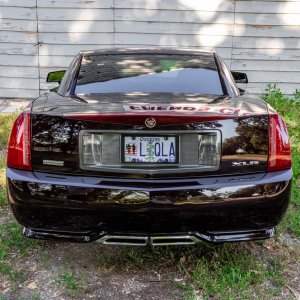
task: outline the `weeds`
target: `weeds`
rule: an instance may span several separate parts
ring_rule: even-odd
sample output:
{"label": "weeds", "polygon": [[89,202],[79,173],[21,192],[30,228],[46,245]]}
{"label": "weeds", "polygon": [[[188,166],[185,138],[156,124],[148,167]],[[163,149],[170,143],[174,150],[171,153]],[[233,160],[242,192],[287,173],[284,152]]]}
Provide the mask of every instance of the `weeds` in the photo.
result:
{"label": "weeds", "polygon": [[29,255],[34,248],[38,248],[41,244],[38,240],[29,239],[24,237],[21,232],[21,226],[14,222],[4,224],[0,226],[0,260],[9,254],[18,252],[21,256],[25,257]]}
{"label": "weeds", "polygon": [[[191,247],[165,247],[155,248],[151,251],[145,248],[119,247],[112,249],[107,246],[103,251],[96,253],[94,262],[99,270],[109,272],[113,270],[116,272],[139,271],[153,270],[159,277],[168,270],[172,270],[176,275],[175,285],[181,289],[185,299],[270,299],[281,295],[282,289],[288,281],[286,274],[287,270],[293,263],[288,255],[297,261],[300,257],[299,252],[283,247],[278,240],[263,242],[217,245],[203,244]],[[281,233],[288,231],[300,238],[300,98],[300,90],[296,90],[292,97],[288,98],[274,85],[268,85],[267,93],[263,98],[282,115],[287,125],[291,139],[293,158],[293,179],[292,200],[286,216],[280,226]],[[0,275],[10,280],[13,289],[26,280],[28,273],[23,269],[17,267],[19,262],[40,247],[42,243],[22,237],[20,230],[20,226],[15,223],[0,224]],[[86,278],[64,267],[54,282],[65,289],[66,294],[73,298],[87,292]],[[4,177],[5,167],[5,156],[3,151],[6,147],[10,128],[15,117],[0,116],[0,207],[6,205],[5,181]],[[268,243],[274,243],[276,250],[268,249]],[[0,300],[5,299],[5,295],[0,294]],[[42,259],[47,260],[47,255]]]}
{"label": "weeds", "polygon": [[186,274],[187,282],[181,282],[180,287],[188,291],[187,294],[188,299],[195,299],[197,295],[202,297],[199,299],[210,299],[211,296],[215,299],[253,299],[255,293],[259,299],[261,295],[261,286],[266,282],[271,282],[268,289],[268,295],[275,293],[276,289],[285,283],[284,278],[282,275],[283,265],[278,263],[270,256],[258,258],[251,244],[226,244],[218,247],[200,257],[194,253],[185,259],[181,261],[179,266],[182,272]]}
{"label": "weeds", "polygon": [[69,296],[76,297],[81,293],[79,292],[84,292],[86,289],[86,284],[84,279],[83,276],[77,277],[73,272],[69,271],[64,268],[57,279],[53,281],[55,282],[54,283],[62,286],[65,288],[66,292]]}
{"label": "weeds", "polygon": [[0,225],[0,275],[6,276],[10,281],[12,290],[16,290],[20,284],[26,281],[28,277],[27,271],[25,269],[19,268],[12,261],[18,256],[22,257],[26,257],[33,252],[32,251],[40,246],[40,242],[24,238],[21,233],[20,225],[13,223],[9,223]]}
{"label": "weeds", "polygon": [[284,222],[282,222],[281,226],[286,226],[298,237],[300,237],[300,167],[300,95],[300,89],[297,89],[291,98],[286,97],[275,84],[269,84],[266,90],[267,94],[262,98],[267,102],[282,116],[288,128],[290,138],[291,142],[292,151],[293,171],[293,179],[292,181],[293,187],[292,191],[291,204],[286,215]]}
{"label": "weeds", "polygon": [[5,156],[0,154],[0,207],[7,205],[6,192],[5,174],[5,168],[6,160]]}
{"label": "weeds", "polygon": [[7,205],[6,195],[5,180],[5,175],[6,155],[6,149],[10,132],[13,123],[17,115],[16,113],[14,114],[0,115],[0,207]]}
{"label": "weeds", "polygon": [[0,151],[6,149],[10,132],[12,125],[17,116],[18,113],[12,113],[14,114],[10,114],[0,115]]}

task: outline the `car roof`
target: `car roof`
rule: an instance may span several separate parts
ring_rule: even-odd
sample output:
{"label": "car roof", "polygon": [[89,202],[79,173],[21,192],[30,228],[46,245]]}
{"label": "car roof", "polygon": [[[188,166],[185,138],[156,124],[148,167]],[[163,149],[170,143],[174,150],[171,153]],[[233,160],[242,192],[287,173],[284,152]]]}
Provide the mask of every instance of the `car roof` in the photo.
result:
{"label": "car roof", "polygon": [[197,49],[175,48],[167,48],[163,47],[159,48],[110,48],[106,49],[88,50],[84,50],[80,52],[85,56],[86,55],[90,56],[97,55],[101,55],[105,54],[106,55],[129,54],[159,54],[182,55],[202,55],[206,56],[211,55],[212,57],[215,53],[215,50]]}

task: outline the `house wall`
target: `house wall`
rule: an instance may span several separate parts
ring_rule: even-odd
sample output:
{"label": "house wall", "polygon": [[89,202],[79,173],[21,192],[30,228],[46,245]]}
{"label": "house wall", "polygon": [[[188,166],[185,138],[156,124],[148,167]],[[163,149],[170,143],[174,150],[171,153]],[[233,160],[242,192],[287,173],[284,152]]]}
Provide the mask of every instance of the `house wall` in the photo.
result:
{"label": "house wall", "polygon": [[250,82],[247,86],[247,91],[259,94],[264,93],[266,84],[270,82],[277,83],[286,94],[292,94],[300,84],[300,1],[262,1],[216,0],[204,1],[192,0],[16,0],[0,0],[0,98],[33,98],[52,87],[44,81],[48,72],[66,68],[74,55],[80,50],[115,47],[142,47],[165,46],[215,49],[231,69],[247,72]]}

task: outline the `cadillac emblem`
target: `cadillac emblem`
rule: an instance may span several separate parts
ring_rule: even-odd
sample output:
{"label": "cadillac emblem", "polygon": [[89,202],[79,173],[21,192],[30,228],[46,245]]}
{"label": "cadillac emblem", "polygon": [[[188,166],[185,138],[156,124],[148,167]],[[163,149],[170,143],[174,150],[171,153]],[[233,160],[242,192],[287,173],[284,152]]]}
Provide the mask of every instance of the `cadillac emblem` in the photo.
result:
{"label": "cadillac emblem", "polygon": [[155,127],[156,123],[156,120],[153,118],[147,118],[145,121],[145,123],[146,127],[151,128]]}

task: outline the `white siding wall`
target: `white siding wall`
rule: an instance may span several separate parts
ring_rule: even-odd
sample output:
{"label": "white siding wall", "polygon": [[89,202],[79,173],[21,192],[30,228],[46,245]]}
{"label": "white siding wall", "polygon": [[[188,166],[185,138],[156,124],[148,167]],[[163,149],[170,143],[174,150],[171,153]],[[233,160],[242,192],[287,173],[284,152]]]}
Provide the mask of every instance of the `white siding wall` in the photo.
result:
{"label": "white siding wall", "polygon": [[246,90],[257,93],[263,93],[267,82],[276,82],[288,94],[293,93],[296,88],[300,88],[300,1],[263,1],[217,0],[203,1],[193,0],[24,0],[0,0],[0,97],[15,97],[32,98],[52,86],[44,82],[48,71],[66,68],[72,58],[79,50],[114,47],[135,47],[172,46],[215,49],[232,69],[246,71],[250,81]]}
{"label": "white siding wall", "polygon": [[0,0],[0,97],[15,97],[32,98],[39,95],[39,82],[38,59],[38,53],[37,40],[38,42],[36,15],[36,0]]}

